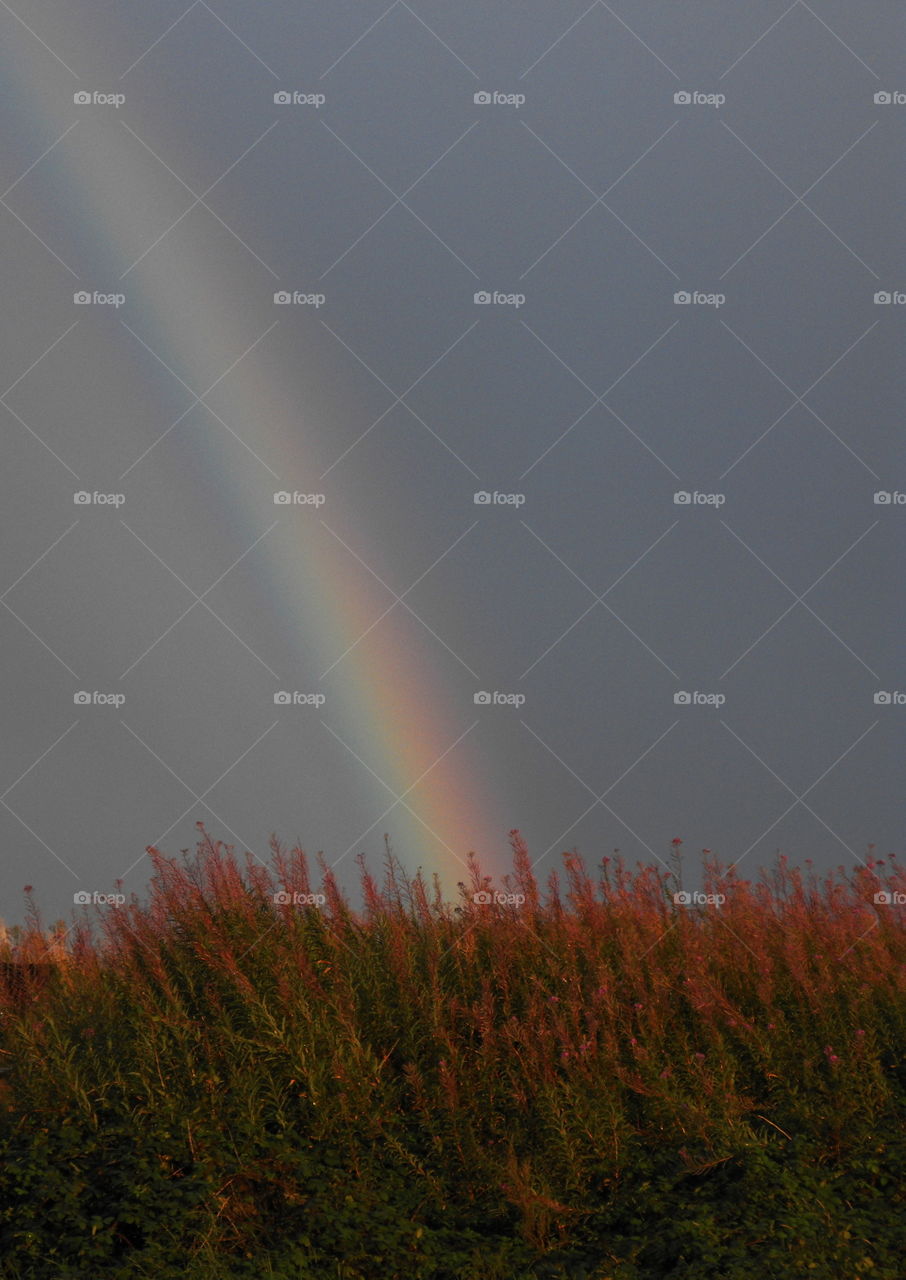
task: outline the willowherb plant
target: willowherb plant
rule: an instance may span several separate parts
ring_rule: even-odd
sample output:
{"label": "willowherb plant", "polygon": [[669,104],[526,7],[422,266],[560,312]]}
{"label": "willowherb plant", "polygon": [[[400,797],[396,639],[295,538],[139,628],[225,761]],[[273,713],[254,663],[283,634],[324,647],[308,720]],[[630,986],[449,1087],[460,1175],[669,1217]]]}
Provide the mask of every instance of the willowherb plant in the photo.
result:
{"label": "willowherb plant", "polygon": [[[522,836],[512,832],[513,870],[496,889],[473,856],[456,905],[405,871],[388,847],[380,886],[360,860],[361,907],[354,910],[321,858],[317,887],[304,852],[273,841],[270,867],[237,856],[202,830],[197,854],[180,862],[153,849],[149,894],[74,927],[44,930],[33,908],[19,929],[0,928],[0,1052],[7,1065],[0,1136],[12,1152],[25,1135],[88,1131],[99,1165],[82,1169],[78,1213],[104,1202],[95,1236],[107,1262],[141,1252],[148,1241],[136,1225],[160,1173],[161,1215],[213,1257],[258,1250],[290,1218],[324,1254],[347,1197],[376,1225],[389,1185],[406,1207],[386,1265],[405,1269],[450,1214],[466,1236],[476,1222],[536,1254],[587,1236],[603,1214],[612,1238],[631,1229],[621,1207],[634,1186],[691,1177],[725,1179],[763,1157],[788,1162],[805,1142],[812,1162],[864,1161],[880,1192],[887,1158],[876,1134],[901,1122],[906,1098],[903,1050],[906,1028],[906,879],[893,860],[820,877],[780,861],[754,884],[706,853],[698,893],[682,890],[679,840],[672,873],[605,857],[593,876],[573,851],[541,892]],[[22,1207],[0,1223],[0,1243],[44,1238]],[[100,1173],[107,1125],[132,1172]],[[342,1257],[359,1267],[352,1243]]]}

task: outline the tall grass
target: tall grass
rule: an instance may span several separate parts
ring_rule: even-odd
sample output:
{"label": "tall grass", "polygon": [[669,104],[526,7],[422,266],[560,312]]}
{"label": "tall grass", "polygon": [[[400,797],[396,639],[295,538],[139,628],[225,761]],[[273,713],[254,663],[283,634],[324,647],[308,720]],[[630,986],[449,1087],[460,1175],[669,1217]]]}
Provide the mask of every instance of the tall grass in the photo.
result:
{"label": "tall grass", "polygon": [[511,833],[513,868],[496,891],[473,857],[455,905],[387,854],[380,883],[360,863],[361,907],[355,911],[321,858],[317,885],[304,852],[272,842],[271,866],[241,860],[203,831],[196,855],[178,861],[151,849],[154,872],[147,897],[81,920],[66,937],[48,934],[34,910],[14,934],[0,932],[0,962],[21,980],[0,984],[0,1092],[0,1250],[13,1277],[196,1275],[485,1277],[571,1274],[634,1280],[658,1276],[897,1277],[903,1247],[906,989],[905,874],[891,861],[818,877],[779,861],[755,883],[705,857],[703,889],[721,905],[680,906],[681,858],[671,872],[604,858],[592,875],[574,853],[541,889],[520,833]]}

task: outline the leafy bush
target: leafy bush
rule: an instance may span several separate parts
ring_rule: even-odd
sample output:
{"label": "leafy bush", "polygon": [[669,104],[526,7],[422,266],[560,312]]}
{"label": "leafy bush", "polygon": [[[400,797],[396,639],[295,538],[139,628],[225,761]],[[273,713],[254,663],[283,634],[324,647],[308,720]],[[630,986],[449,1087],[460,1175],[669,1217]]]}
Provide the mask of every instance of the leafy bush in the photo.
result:
{"label": "leafy bush", "polygon": [[906,1250],[906,1083],[902,872],[872,859],[857,872],[805,877],[782,860],[756,884],[706,859],[704,892],[724,901],[699,907],[677,904],[681,859],[670,873],[604,858],[594,883],[575,854],[564,855],[565,893],[554,875],[541,895],[519,833],[512,832],[513,870],[496,894],[473,858],[456,907],[404,872],[389,851],[380,888],[361,863],[361,909],[354,911],[321,860],[320,905],[295,905],[313,894],[306,856],[273,843],[272,868],[246,863],[202,832],[197,854],[179,862],[151,849],[155,871],[147,902],[132,901],[48,938],[35,914],[0,942],[0,1087],[0,1274],[14,1280],[262,1277],[363,1280],[717,1279],[898,1280]]}

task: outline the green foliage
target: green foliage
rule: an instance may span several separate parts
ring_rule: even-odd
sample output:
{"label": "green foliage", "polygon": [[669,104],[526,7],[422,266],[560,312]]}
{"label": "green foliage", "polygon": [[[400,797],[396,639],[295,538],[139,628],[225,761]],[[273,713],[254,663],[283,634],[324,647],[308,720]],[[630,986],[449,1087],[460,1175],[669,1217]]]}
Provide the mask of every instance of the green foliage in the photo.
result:
{"label": "green foliage", "polygon": [[275,903],[275,890],[311,893],[305,856],[274,847],[277,876],[237,866],[231,851],[205,838],[194,862],[180,866],[156,853],[150,902],[111,909],[98,934],[82,926],[46,976],[48,943],[34,924],[10,933],[0,949],[8,986],[0,985],[0,1093],[0,1276],[12,1280],[273,1277],[277,1280],[735,1280],[900,1280],[906,1248],[906,1014],[903,922],[898,907],[875,905],[877,886],[903,892],[902,873],[870,870],[807,884],[783,863],[757,887],[711,865],[705,891],[725,895],[723,907],[696,912],[674,904],[674,882],[652,869],[605,864],[596,886],[569,854],[565,904],[555,884],[542,904],[520,838],[513,833],[514,877],[505,881],[523,902],[474,902],[486,883],[476,865],[455,909],[407,878],[390,857],[380,892],[363,871],[363,911],[353,913],[325,871],[320,907]]}

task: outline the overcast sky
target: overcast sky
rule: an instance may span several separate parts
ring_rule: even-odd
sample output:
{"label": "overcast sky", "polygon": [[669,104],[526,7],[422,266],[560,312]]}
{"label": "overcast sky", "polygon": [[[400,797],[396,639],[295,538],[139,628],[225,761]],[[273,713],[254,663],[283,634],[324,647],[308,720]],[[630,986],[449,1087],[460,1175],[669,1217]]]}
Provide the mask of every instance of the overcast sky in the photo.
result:
{"label": "overcast sky", "polygon": [[902,849],[904,724],[904,194],[906,28],[899,3],[614,0],[292,4],[18,0],[0,13],[2,334],[2,560],[1,916],[20,920],[25,883],[49,919],[71,915],[74,893],[142,892],[151,844],[171,854],[195,844],[197,827],[265,859],[270,833],[319,852],[351,886],[361,850],[377,870],[385,831],[407,868],[436,872],[452,893],[471,849],[495,875],[508,869],[507,831],[521,828],[543,876],[574,846],[592,863],[618,846],[631,860],[665,858],[676,835],[690,856],[705,846],[752,876],[780,851],[824,868]]}

